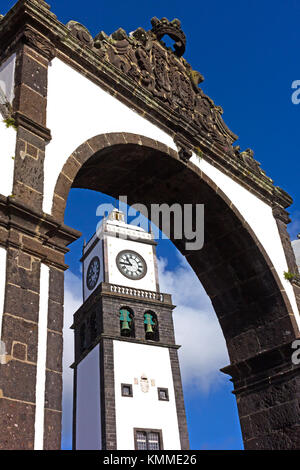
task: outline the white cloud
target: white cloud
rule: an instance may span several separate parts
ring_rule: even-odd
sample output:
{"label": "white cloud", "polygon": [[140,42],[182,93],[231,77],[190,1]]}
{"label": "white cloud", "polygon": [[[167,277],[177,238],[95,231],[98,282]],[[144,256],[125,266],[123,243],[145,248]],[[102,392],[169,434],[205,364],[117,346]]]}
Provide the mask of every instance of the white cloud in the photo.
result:
{"label": "white cloud", "polygon": [[182,377],[184,384],[204,393],[229,379],[218,370],[229,364],[229,360],[225,340],[210,300],[197,277],[183,256],[178,253],[179,265],[174,271],[167,271],[167,262],[164,258],[158,260],[161,291],[172,294],[173,303],[177,306],[173,312],[176,342],[182,346],[179,353]]}
{"label": "white cloud", "polygon": [[294,211],[290,214],[291,219],[291,223],[289,224],[287,228],[292,240],[296,239],[297,236],[300,231],[300,211],[298,210]]}
{"label": "white cloud", "polygon": [[300,270],[300,239],[298,239],[293,241],[292,240],[292,245],[295,255],[297,264]]}

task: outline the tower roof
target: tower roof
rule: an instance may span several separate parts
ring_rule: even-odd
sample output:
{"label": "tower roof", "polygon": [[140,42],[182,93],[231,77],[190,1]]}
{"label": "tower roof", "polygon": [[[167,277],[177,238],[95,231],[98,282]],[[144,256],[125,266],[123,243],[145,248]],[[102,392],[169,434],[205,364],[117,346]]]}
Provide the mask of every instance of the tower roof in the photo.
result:
{"label": "tower roof", "polygon": [[104,235],[108,235],[121,238],[125,238],[137,240],[144,240],[154,241],[154,235],[152,231],[148,232],[140,226],[135,225],[126,223],[125,218],[125,213],[115,208],[100,222],[95,233],[87,243],[83,247],[83,252],[89,249],[94,242],[97,238],[101,239]]}

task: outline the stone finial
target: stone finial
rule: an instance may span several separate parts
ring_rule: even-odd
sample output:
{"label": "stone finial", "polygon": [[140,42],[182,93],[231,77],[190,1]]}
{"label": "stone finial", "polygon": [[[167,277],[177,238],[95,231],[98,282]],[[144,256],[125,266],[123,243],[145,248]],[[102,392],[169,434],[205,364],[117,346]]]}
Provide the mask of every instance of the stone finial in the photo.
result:
{"label": "stone finial", "polygon": [[196,89],[198,89],[198,87],[204,80],[204,79],[203,75],[199,72],[195,70],[191,70],[190,73],[190,75],[192,82]]}
{"label": "stone finial", "polygon": [[242,154],[240,155],[247,157],[253,158],[254,156],[254,151],[251,149],[249,148],[244,151],[240,153]]}
{"label": "stone finial", "polygon": [[117,41],[120,41],[127,38],[128,37],[126,31],[124,29],[120,28],[111,34],[111,38]]}
{"label": "stone finial", "polygon": [[72,35],[84,44],[87,45],[91,46],[93,43],[93,39],[89,31],[86,27],[79,23],[75,21],[72,20],[67,23],[67,27],[70,31]]}
{"label": "stone finial", "polygon": [[163,36],[167,35],[175,41],[174,47],[174,51],[177,56],[180,57],[184,54],[186,46],[186,38],[181,28],[181,24],[180,20],[176,19],[170,21],[166,18],[162,18],[160,21],[156,16],[151,19],[152,28],[152,32],[158,40],[162,40]]}

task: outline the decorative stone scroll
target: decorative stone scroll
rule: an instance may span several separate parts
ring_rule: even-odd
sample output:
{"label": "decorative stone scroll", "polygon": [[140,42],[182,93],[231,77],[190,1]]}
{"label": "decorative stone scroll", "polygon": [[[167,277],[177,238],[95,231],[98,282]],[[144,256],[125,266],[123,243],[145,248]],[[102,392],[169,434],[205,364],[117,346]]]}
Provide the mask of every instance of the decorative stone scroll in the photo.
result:
{"label": "decorative stone scroll", "polygon": [[[232,144],[237,138],[228,128],[222,118],[223,111],[220,106],[216,106],[212,100],[204,94],[199,85],[204,79],[200,73],[192,69],[185,59],[181,57],[185,49],[185,36],[181,28],[180,21],[176,19],[171,22],[165,18],[161,20],[152,18],[152,30],[146,31],[142,28],[138,28],[128,36],[123,29],[119,29],[109,36],[102,31],[94,38],[94,48],[100,56],[147,90],[154,97],[170,107],[172,113],[177,112],[179,117],[189,121],[195,129],[195,134],[200,133],[213,142],[224,151],[234,154]],[[173,50],[165,45],[161,40],[165,35],[170,36],[175,42]]]}
{"label": "decorative stone scroll", "polygon": [[70,31],[72,35],[85,45],[91,46],[93,43],[93,39],[87,28],[81,24],[75,21],[69,21],[66,26]]}
{"label": "decorative stone scroll", "polygon": [[[128,35],[121,27],[109,36],[103,30],[93,39],[87,28],[76,21],[69,21],[66,25],[72,35],[84,46],[89,47],[104,61],[115,67],[120,72],[126,75],[125,80],[135,82],[149,93],[149,103],[161,102],[163,106],[169,108],[169,112],[176,115],[177,120],[188,123],[189,131],[196,138],[200,136],[223,153],[227,154],[230,159],[242,163],[251,171],[264,177],[265,173],[260,169],[260,165],[253,157],[253,152],[248,149],[241,153],[239,148],[231,146],[237,137],[227,126],[222,117],[223,109],[215,104],[199,87],[204,79],[200,72],[193,70],[190,64],[182,57],[185,51],[186,43],[186,37],[181,28],[181,22],[177,19],[170,21],[166,18],[159,19],[155,17],[151,19],[152,29],[147,31],[142,28],[137,29]],[[179,146],[181,159],[185,161],[189,160],[192,148]],[[164,36],[169,36],[174,42],[173,48],[167,47],[163,40]]]}

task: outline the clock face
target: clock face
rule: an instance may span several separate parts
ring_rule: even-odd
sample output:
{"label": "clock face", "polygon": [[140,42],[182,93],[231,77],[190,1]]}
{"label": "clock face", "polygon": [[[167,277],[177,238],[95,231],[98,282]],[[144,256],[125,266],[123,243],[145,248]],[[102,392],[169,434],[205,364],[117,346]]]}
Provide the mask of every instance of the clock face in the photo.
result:
{"label": "clock face", "polygon": [[95,287],[99,278],[100,272],[100,261],[99,259],[96,255],[91,261],[88,267],[86,279],[86,283],[89,290],[93,290]]}
{"label": "clock face", "polygon": [[119,271],[126,277],[133,280],[138,280],[143,278],[146,274],[147,270],[147,266],[145,261],[142,256],[137,253],[129,250],[125,250],[120,252],[117,256],[116,261]]}

